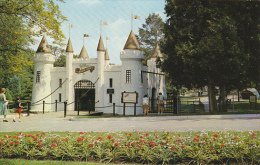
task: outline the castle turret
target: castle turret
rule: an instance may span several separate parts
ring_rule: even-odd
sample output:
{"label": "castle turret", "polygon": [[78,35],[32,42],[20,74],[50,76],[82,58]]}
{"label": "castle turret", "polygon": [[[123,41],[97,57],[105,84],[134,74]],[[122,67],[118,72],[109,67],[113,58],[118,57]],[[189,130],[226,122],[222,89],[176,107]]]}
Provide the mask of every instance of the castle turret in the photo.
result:
{"label": "castle turret", "polygon": [[[103,107],[104,105],[104,74],[105,58],[105,49],[101,35],[100,37],[97,49],[97,56],[98,64],[97,68],[98,72],[98,77],[99,79],[96,85],[96,90],[97,98],[101,98],[103,99],[97,100],[96,99],[97,105],[97,107]],[[98,111],[102,111],[97,108],[96,110]]]}
{"label": "castle turret", "polygon": [[105,66],[109,65],[109,59],[110,61],[109,55],[106,47],[105,56]]}
{"label": "castle turret", "polygon": [[67,109],[70,110],[74,110],[74,104],[69,104],[74,101],[73,83],[73,70],[72,66],[73,56],[74,51],[72,45],[70,38],[69,38],[66,49],[66,79],[66,98],[68,105]]}
{"label": "castle turret", "polygon": [[[138,102],[137,106],[141,106],[142,102],[143,94],[143,85],[141,81],[142,62],[142,61],[144,57],[142,52],[140,52],[140,47],[138,42],[133,31],[131,30],[130,34],[124,47],[124,51],[121,52],[120,57],[120,58],[122,62],[122,68],[121,77],[123,78],[121,82],[121,89],[124,91],[129,92],[133,92],[138,91],[138,97],[139,95]],[[128,115],[132,115],[134,113],[132,108],[128,109],[130,110],[126,110],[126,113],[128,113]],[[141,114],[143,113],[142,108],[137,108],[137,114]]]}
{"label": "castle turret", "polygon": [[84,45],[83,45],[82,49],[80,53],[79,58],[83,58],[88,59],[89,58],[88,54]]}
{"label": "castle turret", "polygon": [[[53,55],[45,37],[44,35],[43,37],[38,48],[36,52],[36,54],[33,58],[33,61],[35,65],[33,82],[32,99],[32,103],[31,110],[40,111],[42,111],[42,106],[41,102],[42,104],[44,100],[47,103],[51,103],[51,96],[47,96],[51,94],[51,69],[53,68],[53,64],[55,61],[55,59]],[[45,111],[49,111],[51,108],[50,104],[46,104],[45,107]]]}

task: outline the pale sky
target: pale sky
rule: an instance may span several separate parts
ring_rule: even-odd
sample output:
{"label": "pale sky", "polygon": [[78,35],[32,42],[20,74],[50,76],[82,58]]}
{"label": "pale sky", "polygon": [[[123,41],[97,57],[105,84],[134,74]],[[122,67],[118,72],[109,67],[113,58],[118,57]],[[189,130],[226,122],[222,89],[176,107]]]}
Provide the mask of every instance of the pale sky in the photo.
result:
{"label": "pale sky", "polygon": [[[138,34],[138,29],[145,23],[145,19],[148,17],[149,13],[154,13],[158,14],[162,17],[165,22],[166,16],[164,13],[165,0],[64,0],[66,3],[57,2],[63,15],[67,17],[69,21],[62,24],[62,29],[66,37],[66,44],[69,37],[69,23],[74,26],[70,29],[70,36],[72,44],[74,50],[74,54],[80,54],[83,44],[83,34],[88,34],[92,37],[85,38],[85,46],[87,51],[90,58],[97,58],[97,51],[96,51],[100,35],[100,22],[101,20],[107,23],[109,26],[102,26],[102,37],[104,44],[107,48],[110,59],[110,63],[121,64],[120,56],[120,52],[122,51],[131,29],[131,14],[140,16],[140,20],[137,19],[133,20],[133,30],[135,34]],[[110,38],[109,39],[106,46],[106,37]],[[52,42],[49,38],[47,43],[51,44]]]}

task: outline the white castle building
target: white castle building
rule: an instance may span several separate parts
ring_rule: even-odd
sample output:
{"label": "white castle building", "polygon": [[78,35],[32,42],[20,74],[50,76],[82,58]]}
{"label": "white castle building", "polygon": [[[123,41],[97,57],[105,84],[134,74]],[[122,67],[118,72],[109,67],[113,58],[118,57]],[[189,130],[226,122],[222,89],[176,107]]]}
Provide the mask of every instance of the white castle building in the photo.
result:
{"label": "white castle building", "polygon": [[[115,113],[123,115],[123,106],[125,102],[125,115],[134,115],[134,110],[132,102],[136,102],[136,114],[143,114],[142,106],[142,97],[146,94],[152,99],[156,99],[159,92],[160,92],[166,97],[165,77],[159,68],[156,67],[156,59],[159,58],[163,60],[158,44],[157,44],[151,57],[147,62],[147,66],[142,66],[142,61],[144,57],[133,31],[131,31],[122,52],[120,53],[121,65],[110,65],[108,53],[104,46],[102,37],[100,37],[97,49],[97,58],[89,58],[84,45],[78,58],[73,58],[74,53],[71,41],[69,38],[66,50],[66,67],[54,67],[55,58],[52,54],[45,37],[43,37],[36,53],[33,59],[35,65],[33,82],[32,103],[31,110],[42,111],[43,107],[43,101],[45,101],[45,111],[54,111],[56,105],[51,103],[58,102],[57,107],[58,111],[64,110],[64,106],[63,102],[67,100],[67,110],[89,110],[97,112],[109,113],[113,113],[113,102],[116,106]],[[137,100],[133,101],[135,93],[139,94]],[[152,103],[154,106],[155,102]],[[122,92],[127,92],[123,94]]]}

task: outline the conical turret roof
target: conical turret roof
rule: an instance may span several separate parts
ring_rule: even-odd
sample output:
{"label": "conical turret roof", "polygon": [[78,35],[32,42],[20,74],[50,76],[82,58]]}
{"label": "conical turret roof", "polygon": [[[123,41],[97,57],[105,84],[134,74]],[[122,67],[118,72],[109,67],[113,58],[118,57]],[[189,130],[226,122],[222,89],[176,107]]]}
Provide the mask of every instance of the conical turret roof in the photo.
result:
{"label": "conical turret roof", "polygon": [[131,49],[140,50],[139,42],[138,41],[135,36],[134,32],[131,30],[131,31],[128,38],[126,43],[124,47],[124,49]]}
{"label": "conical turret roof", "polygon": [[88,54],[84,45],[83,45],[82,49],[80,53],[79,58],[89,58]]}
{"label": "conical turret roof", "polygon": [[102,38],[100,35],[99,43],[98,44],[97,51],[105,51],[105,49]]}
{"label": "conical turret roof", "polygon": [[69,38],[67,46],[66,51],[67,52],[73,53],[74,52],[70,38]]}
{"label": "conical turret roof", "polygon": [[51,53],[51,49],[50,48],[44,35],[43,37],[36,52],[37,53]]}
{"label": "conical turret roof", "polygon": [[110,60],[109,57],[109,55],[107,50],[106,48],[105,55],[105,60]]}
{"label": "conical turret roof", "polygon": [[159,47],[158,43],[157,43],[154,49],[153,53],[151,57],[153,58],[154,57],[162,57],[162,54]]}

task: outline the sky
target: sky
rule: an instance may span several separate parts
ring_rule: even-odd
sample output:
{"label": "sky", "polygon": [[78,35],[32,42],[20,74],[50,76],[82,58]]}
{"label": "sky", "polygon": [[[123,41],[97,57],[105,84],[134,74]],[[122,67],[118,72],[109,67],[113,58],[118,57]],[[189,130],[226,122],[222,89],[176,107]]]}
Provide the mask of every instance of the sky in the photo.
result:
{"label": "sky", "polygon": [[[67,17],[69,21],[63,23],[61,28],[66,37],[66,44],[69,37],[69,24],[72,24],[73,26],[70,30],[70,36],[72,44],[74,50],[74,54],[79,55],[81,50],[83,46],[83,34],[88,34],[91,36],[84,39],[84,44],[90,58],[97,58],[97,49],[98,43],[100,36],[100,21],[104,21],[108,24],[107,26],[103,25],[102,28],[102,37],[104,44],[107,48],[110,59],[110,63],[121,64],[120,56],[120,52],[122,51],[131,30],[131,15],[133,14],[141,17],[138,19],[133,19],[133,30],[135,34],[138,34],[138,29],[141,28],[149,14],[154,13],[159,14],[165,22],[166,16],[164,12],[165,0],[64,0],[66,3],[59,2],[55,2],[58,4],[63,15]],[[49,39],[47,43],[51,44],[51,39]],[[106,37],[110,38],[106,41]]]}

